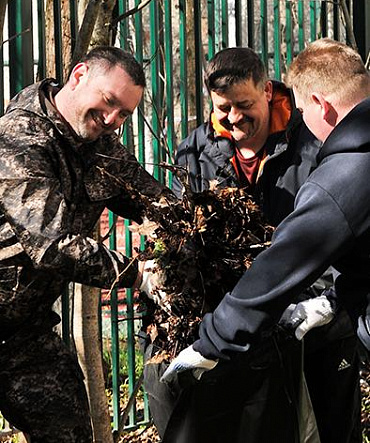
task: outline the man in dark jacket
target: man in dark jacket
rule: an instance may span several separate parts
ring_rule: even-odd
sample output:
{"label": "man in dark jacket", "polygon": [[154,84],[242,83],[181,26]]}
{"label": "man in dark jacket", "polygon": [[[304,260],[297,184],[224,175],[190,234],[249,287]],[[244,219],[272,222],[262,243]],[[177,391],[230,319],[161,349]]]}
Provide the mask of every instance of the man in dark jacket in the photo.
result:
{"label": "man in dark jacket", "polygon": [[[268,82],[258,57],[251,50],[244,48],[234,48],[222,51],[210,62],[206,72],[206,84],[210,91],[213,104],[213,113],[210,122],[194,131],[180,146],[177,155],[177,162],[190,170],[189,178],[192,189],[201,191],[208,188],[211,180],[216,180],[219,186],[244,186],[261,201],[265,215],[272,224],[277,225],[294,210],[294,199],[299,189],[315,167],[319,146],[295,111],[287,89],[281,84]],[[343,310],[338,310],[335,320],[328,325],[309,332],[305,339],[305,371],[322,442],[361,442],[360,419],[360,405],[358,357],[356,351],[356,339],[349,318]],[[319,299],[310,299],[292,313],[295,318],[303,312],[309,317],[298,328],[295,335],[301,338],[313,325],[309,315],[320,316],[320,309],[325,311],[328,300]],[[314,287],[300,295],[298,301],[317,295],[318,283]],[[268,278],[275,273],[273,264],[262,279]],[[250,67],[249,75],[238,79],[236,73],[246,71]],[[174,188],[177,193],[182,191],[177,181]]]}
{"label": "man in dark jacket", "polygon": [[143,208],[132,199],[128,190],[132,187],[151,198],[158,199],[171,193],[148,174],[120,143],[115,132],[133,112],[141,100],[145,83],[144,71],[131,54],[114,47],[100,47],[93,50],[74,67],[67,83],[62,88],[52,78],[27,87],[12,100],[5,115],[0,119],[0,273],[0,411],[11,423],[29,435],[32,442],[85,443],[92,442],[89,409],[81,371],[75,357],[51,328],[60,320],[52,310],[53,304],[70,281],[108,289],[116,284],[120,287],[131,287],[140,283],[137,263],[93,240],[91,233],[105,207],[124,217],[140,221]]}

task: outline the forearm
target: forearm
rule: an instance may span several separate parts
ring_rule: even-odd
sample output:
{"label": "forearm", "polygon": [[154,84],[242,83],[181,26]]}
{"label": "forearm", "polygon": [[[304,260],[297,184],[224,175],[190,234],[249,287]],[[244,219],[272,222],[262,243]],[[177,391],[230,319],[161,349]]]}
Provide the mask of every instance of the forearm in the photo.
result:
{"label": "forearm", "polygon": [[[319,277],[331,263],[335,262],[341,250],[352,235],[352,231],[347,227],[340,211],[328,200],[325,207],[324,195],[319,192],[315,201],[303,204],[294,215],[288,217],[277,229],[271,246],[257,257],[251,267],[243,276],[231,293],[226,294],[224,298],[213,314],[205,316],[200,329],[200,339],[193,348],[208,358],[227,358],[228,354],[234,352],[242,352],[248,344],[252,344],[261,338],[262,332],[277,323],[286,307],[307,287]],[[310,213],[310,205],[320,205],[321,222],[319,227],[316,221],[317,212],[312,208],[312,217]],[[305,223],[301,222],[301,217],[305,217]]]}

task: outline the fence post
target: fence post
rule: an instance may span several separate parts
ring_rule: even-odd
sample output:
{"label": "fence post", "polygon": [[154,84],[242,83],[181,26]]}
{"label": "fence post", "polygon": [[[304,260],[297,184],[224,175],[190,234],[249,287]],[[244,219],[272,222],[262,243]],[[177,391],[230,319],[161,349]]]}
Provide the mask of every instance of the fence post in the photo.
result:
{"label": "fence post", "polygon": [[26,0],[13,0],[8,3],[8,9],[9,39],[9,56],[10,78],[10,96],[12,97],[24,87],[34,82],[33,66],[34,62],[33,57],[32,11],[32,3]]}

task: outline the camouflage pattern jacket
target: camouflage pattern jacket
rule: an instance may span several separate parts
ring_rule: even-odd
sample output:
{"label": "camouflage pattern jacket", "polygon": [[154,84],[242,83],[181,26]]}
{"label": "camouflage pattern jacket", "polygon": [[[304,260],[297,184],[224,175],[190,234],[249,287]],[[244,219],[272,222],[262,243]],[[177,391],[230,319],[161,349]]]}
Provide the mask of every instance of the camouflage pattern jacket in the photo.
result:
{"label": "camouflage pattern jacket", "polygon": [[94,142],[81,143],[47,98],[57,86],[51,78],[28,87],[19,93],[11,102],[6,113],[0,120],[0,339],[4,339],[31,324],[39,324],[50,313],[52,305],[68,282],[72,281],[108,289],[116,280],[121,287],[130,287],[137,277],[137,265],[121,254],[110,250],[90,237],[93,229],[105,207],[124,217],[140,220],[142,208],[131,197],[123,184],[128,184],[141,193],[154,198],[170,192],[142,168],[134,157],[120,143],[116,134],[102,137]]}

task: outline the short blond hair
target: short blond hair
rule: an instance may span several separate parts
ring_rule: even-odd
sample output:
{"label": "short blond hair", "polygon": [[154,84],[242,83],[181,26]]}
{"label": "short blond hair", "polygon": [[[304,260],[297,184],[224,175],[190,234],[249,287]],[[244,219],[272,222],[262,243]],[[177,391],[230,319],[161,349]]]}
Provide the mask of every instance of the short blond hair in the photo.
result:
{"label": "short blond hair", "polygon": [[286,82],[290,87],[294,87],[304,101],[308,102],[312,92],[322,93],[323,95],[331,97],[332,101],[341,106],[348,106],[363,100],[370,95],[370,76],[360,56],[355,50],[344,44],[327,38],[323,38],[315,41],[308,45],[293,61],[287,72]]}

